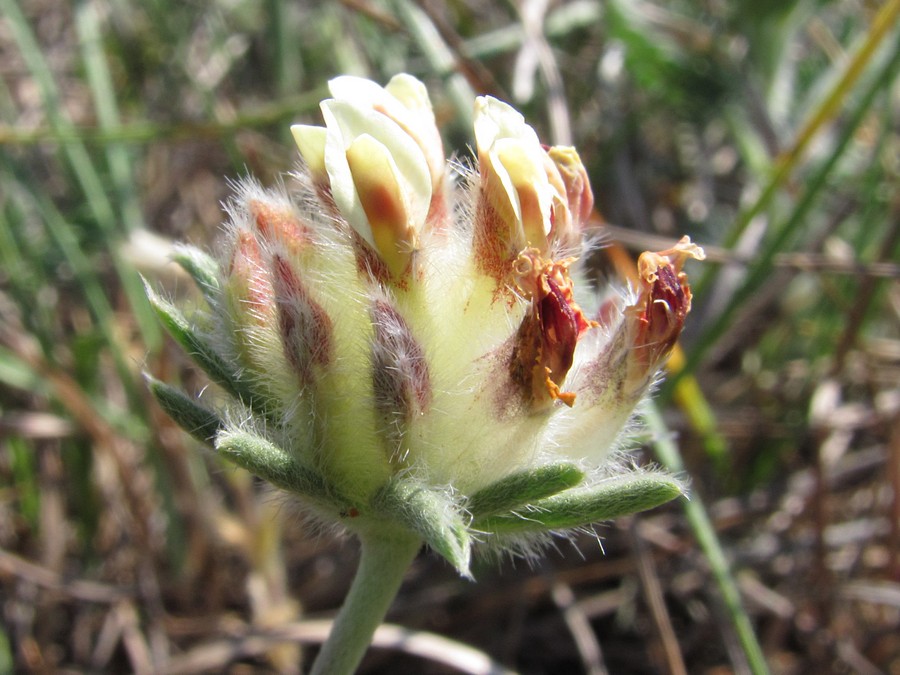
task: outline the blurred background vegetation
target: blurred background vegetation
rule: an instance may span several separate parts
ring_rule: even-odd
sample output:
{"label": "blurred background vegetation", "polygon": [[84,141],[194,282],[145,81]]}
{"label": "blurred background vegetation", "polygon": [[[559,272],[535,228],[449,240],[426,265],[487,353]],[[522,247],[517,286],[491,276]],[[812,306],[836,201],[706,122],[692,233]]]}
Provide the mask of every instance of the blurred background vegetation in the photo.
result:
{"label": "blurred background vegetation", "polygon": [[190,285],[165,259],[172,239],[213,247],[230,181],[250,172],[270,184],[297,161],[288,123],[315,120],[328,78],[346,72],[385,82],[398,71],[414,73],[429,85],[448,148],[467,154],[472,95],[487,92],[516,104],[547,142],[576,144],[593,180],[604,247],[592,260],[601,275],[618,279],[634,254],[689,234],[706,247],[711,260],[693,268],[695,307],[672,375],[654,401],[643,459],[683,467],[692,480],[693,501],[599,528],[605,555],[592,536],[550,554],[541,567],[484,564],[473,586],[431,556],[420,556],[388,618],[422,637],[371,651],[363,671],[403,673],[490,672],[459,645],[430,641],[424,630],[460,640],[521,673],[900,672],[900,37],[897,0],[762,0],[385,1],[191,0],[0,0],[0,672],[296,672],[321,638],[321,620],[337,609],[355,566],[355,545],[310,530],[292,506],[201,449],[158,410],[142,383],[141,370],[199,393],[207,385],[158,327],[140,288],[139,271],[191,303]]}

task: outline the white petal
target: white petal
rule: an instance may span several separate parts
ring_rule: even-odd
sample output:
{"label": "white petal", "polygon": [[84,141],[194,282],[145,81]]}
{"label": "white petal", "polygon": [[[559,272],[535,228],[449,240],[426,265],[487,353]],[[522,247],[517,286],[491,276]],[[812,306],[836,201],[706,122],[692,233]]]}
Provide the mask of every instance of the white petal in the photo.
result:
{"label": "white petal", "polygon": [[540,142],[534,129],[526,123],[523,116],[508,104],[489,96],[483,96],[476,99],[475,109],[474,128],[477,149],[479,153],[486,152],[497,139],[504,138],[514,138],[540,149]]}
{"label": "white petal", "polygon": [[402,103],[408,109],[417,113],[426,115],[434,124],[434,117],[431,102],[426,87],[420,80],[406,73],[401,73],[393,77],[385,87],[386,91]]}
{"label": "white petal", "polygon": [[296,124],[291,126],[291,132],[301,155],[312,173],[318,175],[325,175],[325,165],[324,160],[326,136],[326,128],[317,126]]}
{"label": "white petal", "polygon": [[336,99],[353,103],[361,107],[370,107],[378,103],[382,103],[390,97],[382,86],[371,80],[362,77],[343,75],[329,81],[328,86],[332,96]]}
{"label": "white petal", "polygon": [[325,164],[332,183],[332,192],[337,206],[352,225],[372,244],[371,231],[355,190],[346,157],[345,152],[354,139],[363,134],[368,134],[386,147],[395,163],[409,203],[411,221],[418,227],[424,223],[430,205],[432,190],[431,178],[424,154],[417,143],[399,125],[389,118],[372,110],[345,101],[329,100],[322,103],[322,109],[328,129],[328,137],[325,152]]}

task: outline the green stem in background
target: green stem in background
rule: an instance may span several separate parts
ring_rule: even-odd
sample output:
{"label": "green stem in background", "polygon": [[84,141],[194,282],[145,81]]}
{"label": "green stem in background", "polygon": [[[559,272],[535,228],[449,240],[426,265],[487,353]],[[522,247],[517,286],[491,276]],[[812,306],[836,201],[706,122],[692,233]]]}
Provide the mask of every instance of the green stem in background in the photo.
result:
{"label": "green stem in background", "polygon": [[[0,12],[6,18],[10,29],[28,70],[34,78],[48,119],[54,134],[63,135],[71,133],[74,127],[64,113],[65,107],[61,103],[61,94],[48,63],[29,23],[18,4],[12,0],[0,0]],[[77,139],[63,145],[60,153],[66,160],[72,172],[72,177],[81,187],[88,210],[102,234],[114,242],[119,233],[121,212],[109,198],[101,172],[83,143]],[[140,281],[131,268],[118,253],[116,247],[111,247],[112,260],[134,313],[146,345],[154,350],[159,347],[161,334],[143,294]],[[86,66],[90,70],[97,67],[98,56],[90,58]],[[105,108],[101,116],[101,125],[106,123],[107,112]],[[124,380],[134,394],[130,376]],[[124,349],[112,344],[113,349]]]}
{"label": "green stem in background", "polygon": [[352,675],[365,653],[376,630],[382,621],[401,584],[404,575],[420,548],[422,542],[413,535],[400,532],[385,532],[376,530],[360,535],[361,558],[357,572],[343,606],[335,621],[331,632],[314,663],[311,675]]}
{"label": "green stem in background", "polygon": [[413,40],[422,51],[432,70],[438,75],[445,78],[445,86],[456,112],[458,123],[466,128],[471,128],[473,119],[472,104],[475,97],[475,93],[463,75],[458,72],[456,59],[424,11],[414,3],[407,0],[395,0],[394,7],[401,21],[410,34]]}
{"label": "green stem in background", "polygon": [[[104,129],[118,126],[121,121],[111,69],[104,47],[103,25],[95,2],[80,0],[75,3],[75,26],[78,36],[86,76],[89,83],[99,128]],[[111,185],[120,209],[122,224],[127,231],[144,226],[141,205],[138,198],[133,170],[134,162],[127,147],[118,143],[110,143],[104,148],[111,180]]]}
{"label": "green stem in background", "polygon": [[[684,511],[694,534],[709,564],[750,669],[754,675],[765,675],[769,673],[763,652],[756,637],[752,624],[742,605],[740,594],[732,575],[722,547],[700,497],[694,493],[689,500],[682,500]],[[644,419],[653,436],[653,444],[658,458],[669,471],[676,474],[685,470],[678,448],[672,440],[670,432],[666,426],[656,405],[651,403],[644,409]]]}
{"label": "green stem in background", "polygon": [[[766,208],[797,166],[805,151],[821,130],[837,117],[844,102],[850,95],[854,86],[872,60],[883,39],[889,35],[900,13],[900,0],[891,0],[879,9],[862,43],[852,57],[826,97],[802,126],[788,149],[780,154],[775,160],[772,174],[756,201],[740,215],[734,227],[725,240],[726,248],[733,248],[753,219]],[[711,269],[695,286],[694,292],[697,297],[702,297],[715,282],[717,272]],[[841,152],[835,151],[832,156],[838,156]],[[879,77],[876,82],[884,81]]]}
{"label": "green stem in background", "polygon": [[[849,114],[829,156],[805,181],[805,190],[785,222],[773,228],[773,235],[758,252],[741,285],[734,292],[724,310],[709,323],[695,341],[682,370],[672,374],[660,390],[660,399],[666,400],[682,377],[695,371],[703,358],[729,326],[733,325],[735,315],[770,276],[776,254],[786,251],[791,239],[804,225],[807,217],[821,191],[827,187],[827,180],[850,144],[878,94],[893,83],[900,64],[900,38],[894,42],[897,48],[871,82],[868,88],[856,99],[856,108]],[[704,277],[694,290],[694,297],[701,297],[706,287]]]}

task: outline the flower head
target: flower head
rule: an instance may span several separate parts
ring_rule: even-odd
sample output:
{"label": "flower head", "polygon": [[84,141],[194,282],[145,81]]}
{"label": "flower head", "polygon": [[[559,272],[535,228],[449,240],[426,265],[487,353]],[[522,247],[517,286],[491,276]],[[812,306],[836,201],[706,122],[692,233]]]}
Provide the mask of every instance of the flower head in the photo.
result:
{"label": "flower head", "polygon": [[452,183],[428,95],[419,80],[401,74],[384,87],[360,78],[339,77],[331,83],[332,98],[321,104],[325,127],[292,127],[305,166],[290,188],[265,189],[250,180],[243,183],[231,203],[223,258],[219,264],[195,249],[182,249],[179,259],[205,292],[212,316],[192,322],[151,292],[155,306],[173,334],[237,402],[241,415],[208,410],[159,382],[152,383],[157,397],[177,420],[239,464],[299,496],[321,516],[355,530],[398,528],[417,534],[466,574],[473,532],[485,543],[525,551],[540,533],[557,532],[660,503],[681,493],[679,484],[667,475],[625,471],[611,458],[636,405],[646,393],[680,333],[692,298],[682,266],[688,258],[703,258],[702,250],[685,239],[668,251],[641,255],[639,288],[598,304],[581,280],[578,255],[594,201],[585,169],[575,149],[542,147],[534,130],[509,105],[485,96],[475,102],[476,169]]}

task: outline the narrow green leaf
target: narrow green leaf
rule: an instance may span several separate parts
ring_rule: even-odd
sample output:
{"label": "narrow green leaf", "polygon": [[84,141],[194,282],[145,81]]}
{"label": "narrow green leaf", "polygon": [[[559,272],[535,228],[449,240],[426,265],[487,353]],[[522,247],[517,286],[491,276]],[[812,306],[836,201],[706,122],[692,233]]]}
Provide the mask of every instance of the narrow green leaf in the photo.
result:
{"label": "narrow green leaf", "polygon": [[37,395],[48,397],[51,391],[45,378],[35,369],[34,365],[23,360],[19,355],[0,346],[0,384],[21,389]]}
{"label": "narrow green leaf", "polygon": [[249,404],[254,400],[246,385],[237,378],[232,369],[207,341],[194,328],[177,307],[161,298],[144,280],[147,297],[160,320],[173,338],[215,382],[219,384],[235,397]]}
{"label": "narrow green leaf", "polygon": [[219,454],[253,474],[284,490],[332,505],[339,510],[349,510],[349,502],[329,488],[324,478],[315,470],[300,463],[295,456],[265,439],[249,432],[237,430],[221,430],[215,440],[215,448]]}
{"label": "narrow green leaf", "polygon": [[212,307],[218,302],[220,289],[219,266],[216,260],[203,251],[195,247],[186,245],[176,245],[173,258],[193,279],[207,301]]}
{"label": "narrow green leaf", "polygon": [[586,475],[576,466],[568,463],[561,463],[512,474],[476,492],[468,501],[468,510],[476,517],[483,517],[509,511],[521,506],[535,502],[576,486],[582,482]]}
{"label": "narrow green leaf", "polygon": [[453,565],[462,576],[471,578],[469,567],[471,552],[471,542],[467,526],[457,505],[453,503],[446,493],[428,487],[407,477],[395,477],[373,497],[372,509],[402,524],[418,535],[433,549]]}
{"label": "narrow green leaf", "polygon": [[[104,48],[103,19],[95,2],[76,2],[75,6],[74,23],[78,36],[85,73],[90,88],[99,127],[105,129],[118,127],[121,121],[112,71],[107,52]],[[130,154],[131,150],[123,144],[109,143],[105,148],[111,182],[117,198],[117,203],[122,215],[122,222],[129,231],[143,225],[141,205],[137,196],[137,182],[134,178],[134,162]]]}
{"label": "narrow green leaf", "polygon": [[589,489],[568,492],[538,501],[518,512],[478,519],[473,524],[474,528],[500,534],[523,533],[546,530],[560,530],[587,525],[654,508],[683,494],[683,487],[677,480],[666,474],[637,473],[605,481]]}
{"label": "narrow green leaf", "polygon": [[215,413],[200,405],[180,390],[162,382],[145,373],[149,389],[165,412],[186,431],[200,441],[211,445],[216,435],[224,426],[223,422]]}

